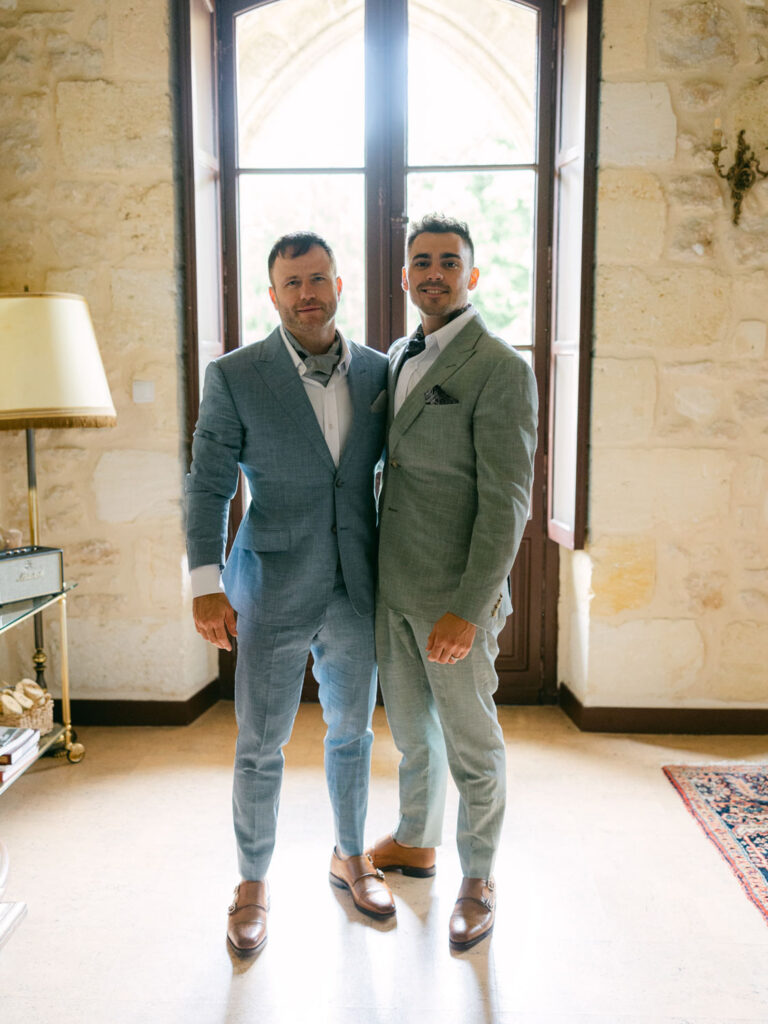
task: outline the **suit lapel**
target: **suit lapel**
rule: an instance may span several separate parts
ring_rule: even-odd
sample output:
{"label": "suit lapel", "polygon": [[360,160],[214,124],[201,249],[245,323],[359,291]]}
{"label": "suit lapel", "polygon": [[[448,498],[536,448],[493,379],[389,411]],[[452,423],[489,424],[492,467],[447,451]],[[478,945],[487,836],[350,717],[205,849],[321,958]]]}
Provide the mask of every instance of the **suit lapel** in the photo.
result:
{"label": "suit lapel", "polygon": [[[470,321],[444,349],[418,384],[410,393],[392,421],[389,432],[389,448],[392,452],[400,439],[424,409],[424,393],[437,385],[441,386],[473,355],[477,341],[485,332],[485,327],[478,315]],[[391,386],[392,394],[396,385],[396,380]],[[398,373],[400,362],[395,368]]]}
{"label": "suit lapel", "polygon": [[353,417],[345,444],[340,456],[339,466],[343,465],[353,449],[355,437],[360,437],[371,418],[369,393],[366,384],[368,372],[363,359],[355,353],[352,344],[348,342],[351,357],[347,374],[348,387],[353,409]]}
{"label": "suit lapel", "polygon": [[302,433],[312,444],[323,461],[335,472],[335,465],[314,411],[298,372],[286,349],[280,332],[277,328],[258,348],[254,345],[255,366],[263,380]]}

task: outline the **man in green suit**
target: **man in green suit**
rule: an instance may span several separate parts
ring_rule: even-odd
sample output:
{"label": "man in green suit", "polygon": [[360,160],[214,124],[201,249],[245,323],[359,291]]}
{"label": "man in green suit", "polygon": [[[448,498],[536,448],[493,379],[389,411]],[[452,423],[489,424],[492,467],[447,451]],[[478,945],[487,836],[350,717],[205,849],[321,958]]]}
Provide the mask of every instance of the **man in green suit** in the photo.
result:
{"label": "man in green suit", "polygon": [[505,798],[505,748],[495,706],[497,637],[511,608],[508,580],[528,516],[537,426],[537,387],[530,366],[504,341],[490,333],[468,299],[479,278],[470,232],[464,223],[433,214],[416,224],[409,234],[402,286],[420,312],[421,325],[413,337],[400,339],[390,348],[388,444],[380,511],[379,574],[376,638],[382,692],[393,736],[402,757],[399,770],[400,814],[396,829],[369,849],[376,867],[424,877],[435,873],[435,847],[440,843],[448,767],[460,793],[457,840],[463,878],[448,930],[452,948],[464,951],[490,934],[495,917],[495,889],[492,873],[503,818]]}

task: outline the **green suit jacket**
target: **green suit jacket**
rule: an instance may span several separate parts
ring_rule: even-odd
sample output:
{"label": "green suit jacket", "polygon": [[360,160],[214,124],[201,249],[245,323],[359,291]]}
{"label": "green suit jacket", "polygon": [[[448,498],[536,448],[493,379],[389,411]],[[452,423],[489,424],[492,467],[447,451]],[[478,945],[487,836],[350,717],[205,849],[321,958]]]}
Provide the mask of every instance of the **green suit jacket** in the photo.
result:
{"label": "green suit jacket", "polygon": [[393,610],[435,620],[449,611],[487,630],[500,615],[511,611],[507,583],[528,516],[537,434],[537,392],[533,372],[521,356],[488,330],[478,314],[449,343],[394,416],[393,410],[395,386],[407,338],[400,339],[390,348],[388,440],[380,508],[379,584],[381,600]]}

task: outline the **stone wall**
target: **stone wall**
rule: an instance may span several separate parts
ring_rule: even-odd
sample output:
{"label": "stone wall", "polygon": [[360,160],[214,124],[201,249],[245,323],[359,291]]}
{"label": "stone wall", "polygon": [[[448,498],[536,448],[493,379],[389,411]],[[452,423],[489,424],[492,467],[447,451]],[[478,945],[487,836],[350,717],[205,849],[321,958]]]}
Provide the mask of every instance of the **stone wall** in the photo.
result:
{"label": "stone wall", "polygon": [[[768,142],[768,7],[765,0],[607,0],[604,21],[589,547],[562,559],[560,676],[588,706],[768,706],[768,563],[766,433],[768,374],[764,363],[768,317],[768,183],[752,190],[736,228],[706,149],[717,116],[731,146],[740,127],[760,153]],[[115,430],[39,432],[42,539],[64,547],[67,575],[81,582],[71,601],[70,644],[75,697],[186,699],[216,675],[215,655],[192,632],[183,544],[181,505],[183,416],[179,358],[181,329],[167,3],[144,0],[0,0],[0,290],[65,290],[84,294],[90,305],[119,418]],[[0,433],[0,524],[26,526],[24,436]],[[26,670],[30,639],[18,630],[0,645],[0,678]],[[154,383],[154,402],[135,401],[147,393],[141,382]],[[48,629],[55,663],[58,637],[53,623]]]}
{"label": "stone wall", "polygon": [[[70,601],[70,661],[74,697],[125,699],[186,699],[217,675],[215,656],[193,632],[184,551],[181,501],[183,418],[180,351],[179,253],[174,166],[168,5],[155,0],[0,0],[0,291],[63,291],[83,294],[88,301],[118,417],[114,430],[38,431],[41,542],[63,547],[67,577],[80,582]],[[27,539],[25,456],[23,433],[0,434],[0,523],[23,527]],[[2,640],[0,678],[28,673],[30,636],[21,628]],[[53,615],[47,634],[55,673],[59,641]]]}
{"label": "stone wall", "polygon": [[715,177],[708,149],[716,117],[722,119],[728,167],[740,128],[768,167],[768,11],[765,0],[612,0],[604,4],[589,529],[588,550],[562,556],[560,676],[586,706],[768,707],[768,462],[768,370],[765,363],[768,316],[768,182],[757,185],[745,200],[739,226],[733,226],[726,184]]}

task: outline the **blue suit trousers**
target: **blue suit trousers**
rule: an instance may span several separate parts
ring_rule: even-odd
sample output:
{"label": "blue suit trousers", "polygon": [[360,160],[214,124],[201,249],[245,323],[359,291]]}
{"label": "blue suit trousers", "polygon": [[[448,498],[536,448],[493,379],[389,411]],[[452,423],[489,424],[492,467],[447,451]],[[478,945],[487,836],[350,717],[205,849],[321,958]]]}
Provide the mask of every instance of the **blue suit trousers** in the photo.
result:
{"label": "blue suit trousers", "polygon": [[326,779],[334,817],[336,845],[344,856],[363,854],[372,740],[371,720],[376,696],[376,676],[373,615],[360,617],[353,609],[339,570],[332,595],[319,619],[305,625],[278,626],[239,616],[238,621],[238,653],[235,677],[235,709],[239,729],[234,769],[233,810],[241,878],[253,881],[265,879],[273,852],[284,761],[282,749],[289,739],[300,700],[307,657],[311,650],[327,732],[324,739]]}

